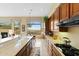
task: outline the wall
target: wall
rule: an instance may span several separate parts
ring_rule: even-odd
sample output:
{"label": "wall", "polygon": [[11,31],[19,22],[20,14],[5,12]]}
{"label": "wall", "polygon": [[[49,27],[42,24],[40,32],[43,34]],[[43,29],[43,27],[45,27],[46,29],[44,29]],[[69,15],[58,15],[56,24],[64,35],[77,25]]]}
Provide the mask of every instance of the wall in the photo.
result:
{"label": "wall", "polygon": [[[3,22],[5,23],[3,24],[7,23],[5,24],[9,24],[9,27],[11,24],[11,28],[10,29],[6,28],[4,29],[0,28],[0,32],[9,32],[9,30],[14,30],[14,20],[20,20],[20,18],[14,17],[0,17],[0,22],[4,23]],[[16,32],[18,31],[14,31]],[[18,32],[20,32],[19,30]],[[17,34],[18,33],[16,33],[16,34]]]}
{"label": "wall", "polygon": [[[43,17],[0,17],[1,20],[3,18],[7,20],[8,19],[13,20],[17,20],[15,19],[21,20],[20,26],[21,24],[20,29],[20,33],[24,35],[27,34],[27,22],[30,21],[37,21],[41,22],[41,31],[44,31],[44,24]],[[10,30],[8,29],[0,29],[0,32],[8,32]],[[22,25],[25,25],[25,31],[22,31]],[[14,24],[12,24],[12,28],[14,31]],[[8,24],[8,21],[7,22]],[[37,31],[37,33],[38,33],[38,32]]]}
{"label": "wall", "polygon": [[70,39],[71,43],[71,45],[79,49],[79,27],[77,26],[78,27],[74,26],[76,27],[69,27],[68,32],[61,32],[57,33],[60,38],[57,40],[54,41],[58,43],[59,41],[59,43],[63,43],[63,39],[64,41],[63,37],[68,37]]}
{"label": "wall", "polygon": [[54,41],[53,39],[54,43],[58,43],[61,44],[65,43],[63,37],[68,37],[69,39],[69,33],[67,32],[56,32],[58,31],[54,32],[54,37],[53,35]]}
{"label": "wall", "polygon": [[26,18],[21,18],[21,25],[20,30],[22,31],[20,31],[22,35],[25,35],[26,33],[26,26],[27,28],[26,23]]}
{"label": "wall", "polygon": [[69,37],[71,41],[71,45],[72,45],[77,48],[79,48],[79,27],[72,27],[70,28],[69,29]]}
{"label": "wall", "polygon": [[0,29],[0,32],[9,32],[10,29]]}

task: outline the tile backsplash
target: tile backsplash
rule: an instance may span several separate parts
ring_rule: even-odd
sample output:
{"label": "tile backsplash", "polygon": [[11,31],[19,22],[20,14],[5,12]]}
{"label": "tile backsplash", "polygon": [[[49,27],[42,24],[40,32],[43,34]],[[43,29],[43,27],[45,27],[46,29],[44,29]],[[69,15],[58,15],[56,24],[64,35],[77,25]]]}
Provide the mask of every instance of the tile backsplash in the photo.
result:
{"label": "tile backsplash", "polygon": [[57,42],[60,41],[58,42],[63,42],[64,39],[62,38],[65,37],[70,38],[68,39],[72,42],[70,44],[75,47],[79,49],[79,27],[70,27],[68,30],[68,32],[61,32],[55,33],[56,36],[57,34],[60,38],[55,41]]}

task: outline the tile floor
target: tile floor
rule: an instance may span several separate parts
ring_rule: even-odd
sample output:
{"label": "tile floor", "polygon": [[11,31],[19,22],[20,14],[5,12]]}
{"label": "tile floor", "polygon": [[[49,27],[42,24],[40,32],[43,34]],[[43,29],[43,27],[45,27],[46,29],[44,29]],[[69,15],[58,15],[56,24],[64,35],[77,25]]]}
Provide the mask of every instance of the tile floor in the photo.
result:
{"label": "tile floor", "polygon": [[[35,42],[35,44],[33,44],[33,49],[31,55],[32,56],[49,56],[48,52],[47,51],[47,44],[46,40],[42,39],[36,39]],[[34,43],[34,42],[33,41],[33,43]]]}

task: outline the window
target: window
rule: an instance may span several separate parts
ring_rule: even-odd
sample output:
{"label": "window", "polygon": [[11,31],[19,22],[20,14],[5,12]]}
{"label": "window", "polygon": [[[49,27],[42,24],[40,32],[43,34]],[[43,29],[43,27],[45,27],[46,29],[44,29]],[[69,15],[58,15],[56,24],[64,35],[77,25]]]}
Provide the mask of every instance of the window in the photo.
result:
{"label": "window", "polygon": [[20,20],[14,20],[14,30],[16,34],[20,34]]}
{"label": "window", "polygon": [[30,22],[26,25],[28,26],[28,30],[41,30],[41,23],[39,22]]}
{"label": "window", "polygon": [[34,22],[36,21],[32,22],[29,22],[27,25],[27,30],[28,32],[26,33],[31,34],[40,34],[41,32],[40,33],[41,27],[41,23],[39,22]]}
{"label": "window", "polygon": [[0,18],[0,29],[11,29],[11,20],[7,18]]}

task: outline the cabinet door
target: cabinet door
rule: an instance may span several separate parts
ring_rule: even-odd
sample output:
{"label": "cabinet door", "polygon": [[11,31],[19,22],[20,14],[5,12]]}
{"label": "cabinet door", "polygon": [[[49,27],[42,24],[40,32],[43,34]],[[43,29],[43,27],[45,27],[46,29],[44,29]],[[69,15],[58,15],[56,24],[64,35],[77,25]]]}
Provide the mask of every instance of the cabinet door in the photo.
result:
{"label": "cabinet door", "polygon": [[70,6],[70,17],[72,17],[76,15],[79,15],[79,3],[71,3]]}
{"label": "cabinet door", "polygon": [[68,32],[68,27],[59,27],[59,31],[62,32]]}
{"label": "cabinet door", "polygon": [[45,22],[45,29],[46,35],[50,30],[51,32],[51,18],[50,18],[46,21]]}
{"label": "cabinet door", "polygon": [[59,22],[59,7],[57,8],[56,9],[54,13],[54,20],[58,20]]}
{"label": "cabinet door", "polygon": [[54,29],[54,23],[53,16],[51,16],[51,24],[50,22],[51,26],[51,31],[55,30]]}
{"label": "cabinet door", "polygon": [[25,48],[24,46],[17,54],[16,56],[24,56]]}
{"label": "cabinet door", "polygon": [[54,20],[54,31],[59,31],[59,27],[57,25],[59,22],[59,8],[57,8],[53,15],[55,16],[53,16],[54,18],[53,22]]}
{"label": "cabinet door", "polygon": [[48,20],[46,21],[45,22],[45,33],[47,34],[49,31],[49,24]]}
{"label": "cabinet door", "polygon": [[49,18],[48,21],[49,31],[51,31],[51,18]]}
{"label": "cabinet door", "polygon": [[70,18],[69,17],[69,3],[62,3],[60,6],[60,21],[63,20]]}

